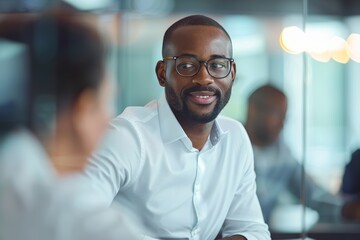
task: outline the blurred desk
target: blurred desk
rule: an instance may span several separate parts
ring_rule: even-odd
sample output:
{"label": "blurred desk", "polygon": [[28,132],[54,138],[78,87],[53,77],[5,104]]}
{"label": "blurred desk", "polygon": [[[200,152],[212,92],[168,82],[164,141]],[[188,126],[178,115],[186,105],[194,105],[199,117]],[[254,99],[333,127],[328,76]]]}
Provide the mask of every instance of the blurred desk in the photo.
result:
{"label": "blurred desk", "polygon": [[308,236],[312,238],[322,240],[320,239],[329,240],[340,240],[338,239],[345,240],[360,240],[360,222],[343,222],[339,223],[318,223],[314,225],[307,235]]}
{"label": "blurred desk", "polygon": [[308,238],[318,240],[360,240],[360,222],[354,223],[356,222],[345,222],[341,223],[316,223],[304,236],[300,233],[296,233],[276,232],[271,231],[272,239],[277,240],[304,239],[302,238],[306,236],[308,240]]}
{"label": "blurred desk", "polygon": [[[316,210],[318,212],[319,218],[314,214],[313,210],[305,208],[307,214],[303,215],[304,211],[302,206],[290,205],[288,206],[284,205],[279,208],[281,211],[274,212],[274,217],[269,225],[272,239],[277,240],[304,239],[308,238],[318,240],[360,240],[360,221],[351,221],[344,219],[341,215],[341,204],[328,203],[322,200]],[[301,233],[304,223],[305,223],[305,234]],[[305,215],[305,221],[301,221]]]}

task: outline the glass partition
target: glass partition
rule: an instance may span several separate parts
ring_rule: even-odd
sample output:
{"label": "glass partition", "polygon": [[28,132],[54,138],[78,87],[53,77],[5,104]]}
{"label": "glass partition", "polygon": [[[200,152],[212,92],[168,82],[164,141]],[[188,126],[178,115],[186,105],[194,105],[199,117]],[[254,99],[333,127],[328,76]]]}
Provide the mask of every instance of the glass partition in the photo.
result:
{"label": "glass partition", "polygon": [[[355,43],[359,32],[358,23],[358,17],[354,10],[359,8],[359,4],[353,1],[337,2],[339,8],[331,10],[323,8],[309,0],[308,5],[308,15],[306,21],[306,30],[308,45],[306,50],[308,62],[307,81],[307,95],[308,103],[306,109],[307,114],[306,125],[306,160],[305,169],[314,180],[324,189],[335,196],[324,194],[309,200],[311,204],[317,202],[315,210],[320,214],[318,223],[309,231],[309,235],[317,239],[359,239],[359,221],[343,215],[341,210],[344,203],[355,197],[360,192],[344,193],[342,189],[344,172],[346,164],[350,161],[351,154],[360,147],[359,128],[359,113],[354,105],[360,101],[358,94],[354,94],[355,89],[359,89],[357,78],[358,73],[353,70],[358,68],[357,50],[355,50]],[[360,173],[360,169],[353,169],[352,182],[355,182]],[[354,206],[351,211],[356,212],[358,207]]]}

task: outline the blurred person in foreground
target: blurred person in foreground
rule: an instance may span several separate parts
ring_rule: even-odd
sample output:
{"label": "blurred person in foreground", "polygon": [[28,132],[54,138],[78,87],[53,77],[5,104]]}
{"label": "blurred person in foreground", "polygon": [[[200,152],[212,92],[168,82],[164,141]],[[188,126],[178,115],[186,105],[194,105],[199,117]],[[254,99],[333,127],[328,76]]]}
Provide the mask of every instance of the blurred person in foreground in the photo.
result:
{"label": "blurred person in foreground", "polygon": [[234,61],[231,40],[225,29],[216,21],[208,17],[200,15],[193,15],[181,19],[170,26],[164,34],[162,53],[163,59],[158,62],[155,70],[160,86],[164,88],[164,94],[157,100],[152,101],[143,107],[129,107],[112,121],[104,141],[92,157],[83,177],[88,180],[88,184],[95,186],[94,191],[98,194],[106,197],[108,204],[119,203],[122,212],[126,212],[132,224],[139,227],[139,231],[151,237],[163,239],[185,239],[214,240],[219,232],[223,239],[243,240],[248,239],[270,239],[268,229],[264,221],[256,194],[255,175],[253,167],[253,158],[250,142],[244,128],[239,122],[219,115],[230,98],[232,86],[236,75],[236,66]]}
{"label": "blurred person in foreground", "polygon": [[[248,133],[253,147],[257,187],[257,192],[264,216],[266,222],[270,224],[271,217],[276,207],[285,204],[300,204],[302,181],[301,166],[298,160],[296,159],[287,145],[282,139],[281,134],[286,117],[287,107],[287,98],[283,91],[272,85],[266,84],[254,90],[250,95],[248,99],[248,109],[245,127]],[[306,200],[305,205],[315,209],[318,207],[314,199],[325,196],[334,201],[334,205],[338,204],[338,199],[316,184],[310,176],[306,174],[305,179]],[[282,202],[283,198],[288,200]]]}
{"label": "blurred person in foreground", "polygon": [[[0,20],[0,41],[3,53],[17,51],[7,51],[13,47],[17,48],[21,57],[16,65],[11,66],[13,73],[24,71],[23,76],[28,78],[21,83],[18,98],[25,96],[22,103],[12,101],[17,98],[1,98],[0,105],[1,130],[0,149],[0,240],[70,240],[141,239],[132,233],[118,212],[110,210],[99,201],[100,196],[94,196],[86,190],[87,186],[73,179],[72,174],[82,170],[87,163],[87,158],[96,146],[108,124],[109,118],[109,82],[106,78],[105,61],[106,49],[99,33],[81,20],[79,12],[69,8],[59,7],[46,12],[29,15],[23,14],[8,15]],[[1,74],[2,92],[6,95],[7,91],[16,92],[11,86],[11,74]]]}

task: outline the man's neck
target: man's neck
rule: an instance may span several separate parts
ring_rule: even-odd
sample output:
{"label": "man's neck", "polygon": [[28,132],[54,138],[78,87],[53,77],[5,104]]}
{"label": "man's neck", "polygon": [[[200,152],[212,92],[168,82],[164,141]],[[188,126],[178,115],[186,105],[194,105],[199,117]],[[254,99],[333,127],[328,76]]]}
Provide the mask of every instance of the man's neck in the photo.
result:
{"label": "man's neck", "polygon": [[180,123],[180,124],[187,135],[191,141],[194,148],[201,150],[204,146],[211,132],[214,122],[213,120],[212,122],[206,123],[190,123],[184,124],[186,123]]}
{"label": "man's neck", "polygon": [[80,154],[80,153],[76,148],[77,144],[73,144],[70,138],[65,138],[62,136],[50,136],[44,144],[45,149],[48,154],[51,161],[54,167],[59,175],[65,175],[69,173],[80,171],[82,170],[86,162],[86,157]]}

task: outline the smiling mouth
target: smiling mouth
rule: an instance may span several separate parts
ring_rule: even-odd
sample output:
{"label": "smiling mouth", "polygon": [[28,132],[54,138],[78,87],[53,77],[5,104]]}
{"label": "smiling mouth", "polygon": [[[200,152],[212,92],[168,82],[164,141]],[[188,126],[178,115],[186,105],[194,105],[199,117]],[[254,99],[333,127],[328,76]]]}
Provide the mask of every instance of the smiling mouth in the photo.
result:
{"label": "smiling mouth", "polygon": [[216,96],[214,92],[206,91],[200,91],[198,92],[192,92],[189,94],[190,98],[191,101],[196,104],[203,105],[208,105],[212,103],[216,100]]}

